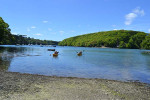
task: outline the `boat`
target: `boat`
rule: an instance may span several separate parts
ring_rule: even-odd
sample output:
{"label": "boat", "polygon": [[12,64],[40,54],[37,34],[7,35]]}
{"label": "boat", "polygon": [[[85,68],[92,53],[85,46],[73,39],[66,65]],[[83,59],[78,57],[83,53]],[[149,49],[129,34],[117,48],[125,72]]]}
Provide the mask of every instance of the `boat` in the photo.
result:
{"label": "boat", "polygon": [[41,45],[40,43],[40,47],[43,47],[42,43]]}
{"label": "boat", "polygon": [[54,57],[58,56],[58,53],[60,52],[56,51],[55,51],[53,55]]}
{"label": "boat", "polygon": [[53,56],[58,56],[58,54],[53,54]]}
{"label": "boat", "polygon": [[78,53],[78,54],[76,55],[81,56],[83,55]]}
{"label": "boat", "polygon": [[55,49],[48,49],[48,51],[55,51]]}
{"label": "boat", "polygon": [[80,52],[76,54],[79,56],[82,56],[82,52]]}
{"label": "boat", "polygon": [[16,44],[16,46],[20,46],[20,44]]}

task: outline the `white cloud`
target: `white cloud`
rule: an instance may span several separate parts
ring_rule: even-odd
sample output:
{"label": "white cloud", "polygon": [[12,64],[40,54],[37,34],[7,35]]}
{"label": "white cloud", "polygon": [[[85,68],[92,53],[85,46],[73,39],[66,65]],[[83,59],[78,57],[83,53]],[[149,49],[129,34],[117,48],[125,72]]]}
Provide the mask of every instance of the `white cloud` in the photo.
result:
{"label": "white cloud", "polygon": [[30,32],[31,31],[30,28],[27,28],[27,31]]}
{"label": "white cloud", "polygon": [[41,36],[43,34],[38,33],[36,34],[33,35]]}
{"label": "white cloud", "polygon": [[43,21],[43,23],[48,23],[48,21]]}
{"label": "white cloud", "polygon": [[132,11],[136,14],[143,16],[145,15],[145,13],[143,9],[139,9],[141,8],[139,7],[136,8]]}
{"label": "white cloud", "polygon": [[148,29],[149,34],[150,33],[150,29]]}
{"label": "white cloud", "polygon": [[52,31],[52,28],[48,28],[49,31]]}
{"label": "white cloud", "polygon": [[31,29],[35,29],[36,27],[35,26],[31,26]]}
{"label": "white cloud", "polygon": [[17,32],[12,32],[12,34],[16,35],[20,34]]}
{"label": "white cloud", "polygon": [[119,30],[117,29],[112,29],[115,30]]}
{"label": "white cloud", "polygon": [[142,9],[139,8],[141,7],[138,7],[136,8],[130,13],[126,15],[125,16],[126,21],[125,19],[125,25],[130,25],[133,21],[134,19],[140,15],[140,16],[144,16],[145,14],[144,10]]}
{"label": "white cloud", "polygon": [[29,27],[27,28],[27,32],[30,32],[31,30],[37,28],[34,26]]}
{"label": "white cloud", "polygon": [[135,13],[130,13],[126,15],[125,18],[126,18],[125,25],[130,25],[132,22],[137,16]]}

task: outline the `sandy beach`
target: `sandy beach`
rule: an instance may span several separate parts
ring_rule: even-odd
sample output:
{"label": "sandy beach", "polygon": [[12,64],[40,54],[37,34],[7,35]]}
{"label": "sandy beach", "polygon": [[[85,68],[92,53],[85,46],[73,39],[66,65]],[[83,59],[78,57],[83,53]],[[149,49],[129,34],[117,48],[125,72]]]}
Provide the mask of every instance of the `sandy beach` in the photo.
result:
{"label": "sandy beach", "polygon": [[150,85],[148,84],[136,82],[124,82],[112,80],[100,79],[87,79],[81,78],[63,77],[47,76],[39,75],[23,74],[12,72],[8,72],[0,71],[0,100],[150,100]]}

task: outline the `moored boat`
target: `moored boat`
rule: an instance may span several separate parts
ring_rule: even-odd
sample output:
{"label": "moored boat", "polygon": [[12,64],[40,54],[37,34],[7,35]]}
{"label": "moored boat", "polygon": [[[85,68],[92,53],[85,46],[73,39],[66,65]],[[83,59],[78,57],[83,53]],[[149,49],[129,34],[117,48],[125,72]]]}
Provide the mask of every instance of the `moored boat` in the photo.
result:
{"label": "moored boat", "polygon": [[60,52],[56,51],[55,51],[53,55],[54,56],[58,56],[58,53]]}
{"label": "moored boat", "polygon": [[77,53],[78,56],[82,56],[82,51],[78,52],[80,53]]}
{"label": "moored boat", "polygon": [[48,49],[48,51],[55,51],[55,49]]}
{"label": "moored boat", "polygon": [[58,56],[58,54],[53,54],[53,56]]}

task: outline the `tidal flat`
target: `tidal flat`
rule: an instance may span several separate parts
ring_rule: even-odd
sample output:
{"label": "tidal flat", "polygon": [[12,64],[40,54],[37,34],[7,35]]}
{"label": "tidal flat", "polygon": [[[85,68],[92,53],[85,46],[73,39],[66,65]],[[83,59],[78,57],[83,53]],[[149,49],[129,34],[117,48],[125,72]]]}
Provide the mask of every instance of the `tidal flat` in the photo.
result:
{"label": "tidal flat", "polygon": [[101,99],[110,100],[146,100],[150,99],[150,85],[145,83],[135,82],[125,82],[112,80],[100,79],[77,78],[73,77],[67,77],[47,76],[42,75],[26,74],[22,74],[14,72],[10,72],[0,71],[0,100],[103,100]]}

